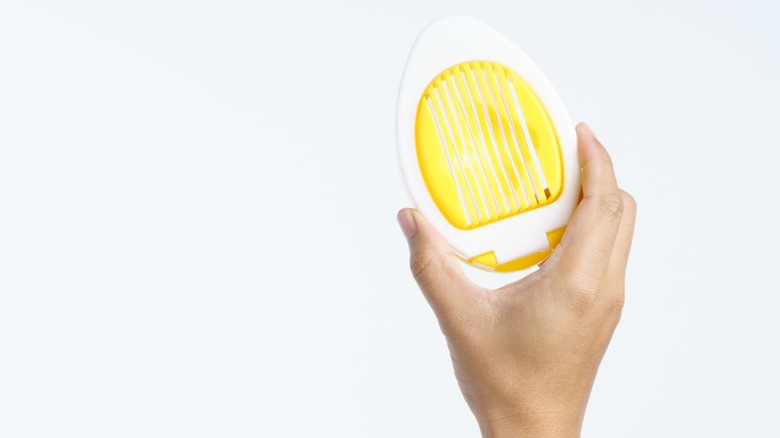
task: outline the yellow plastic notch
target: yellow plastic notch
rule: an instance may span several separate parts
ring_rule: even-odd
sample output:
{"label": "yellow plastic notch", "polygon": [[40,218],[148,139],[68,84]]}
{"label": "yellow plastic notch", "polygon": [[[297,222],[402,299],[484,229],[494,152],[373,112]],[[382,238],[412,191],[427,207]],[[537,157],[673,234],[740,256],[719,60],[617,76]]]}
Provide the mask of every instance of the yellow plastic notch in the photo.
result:
{"label": "yellow plastic notch", "polygon": [[565,226],[545,233],[550,247],[546,249],[536,252],[502,264],[499,264],[493,251],[490,251],[465,261],[478,267],[489,271],[502,272],[510,272],[525,269],[538,264],[547,258],[558,245],[565,231]]}
{"label": "yellow plastic notch", "polygon": [[531,87],[515,72],[497,63],[482,61],[472,61],[459,64],[444,71],[431,81],[423,93],[418,106],[415,130],[418,161],[425,184],[439,210],[454,227],[465,230],[473,229],[550,204],[559,197],[563,184],[563,173],[560,145],[554,125],[544,105]]}

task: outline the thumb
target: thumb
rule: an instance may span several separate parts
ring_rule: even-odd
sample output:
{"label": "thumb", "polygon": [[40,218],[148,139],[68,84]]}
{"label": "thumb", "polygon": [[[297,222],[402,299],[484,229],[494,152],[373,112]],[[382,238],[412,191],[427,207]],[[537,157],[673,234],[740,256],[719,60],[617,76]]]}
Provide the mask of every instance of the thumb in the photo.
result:
{"label": "thumb", "polygon": [[397,216],[398,221],[404,234],[407,239],[410,251],[410,267],[413,275],[421,290],[436,314],[440,316],[444,313],[451,313],[466,305],[467,293],[477,287],[466,278],[456,256],[453,254],[450,246],[435,228],[430,225],[420,213],[413,209],[402,209]]}

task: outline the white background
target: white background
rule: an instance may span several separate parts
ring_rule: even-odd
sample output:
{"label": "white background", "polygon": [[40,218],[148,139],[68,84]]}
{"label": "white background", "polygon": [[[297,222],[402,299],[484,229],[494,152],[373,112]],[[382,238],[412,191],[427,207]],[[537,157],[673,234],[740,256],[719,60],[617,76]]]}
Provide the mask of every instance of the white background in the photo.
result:
{"label": "white background", "polygon": [[[5,1],[0,4],[0,437],[311,437],[476,437],[479,431],[457,389],[439,327],[408,273],[406,245],[395,221],[396,210],[408,204],[396,160],[394,122],[396,92],[408,51],[422,26],[442,15],[470,14],[498,28],[534,58],[558,89],[574,120],[587,120],[612,153],[621,185],[638,198],[639,214],[623,319],[597,378],[584,429],[585,437],[780,437],[780,192],[780,4],[776,1],[701,1],[525,1],[265,2],[209,1],[57,2]],[[496,285],[513,277],[471,274],[480,282]]]}

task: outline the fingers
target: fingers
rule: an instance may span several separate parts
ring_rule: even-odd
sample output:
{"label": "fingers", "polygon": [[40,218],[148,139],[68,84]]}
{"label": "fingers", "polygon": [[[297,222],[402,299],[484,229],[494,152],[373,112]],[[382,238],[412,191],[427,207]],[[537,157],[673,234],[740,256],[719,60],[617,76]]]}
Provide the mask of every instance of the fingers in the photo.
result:
{"label": "fingers", "polygon": [[604,147],[598,140],[588,126],[583,123],[579,123],[576,128],[578,136],[578,149],[582,173],[582,186],[584,199],[590,196],[596,196],[606,193],[614,193],[619,192],[611,158]]}
{"label": "fingers", "polygon": [[623,198],[623,216],[617,234],[609,263],[608,272],[611,277],[616,278],[624,276],[633,238],[636,215],[636,202],[632,196],[624,191],[620,191]]}
{"label": "fingers", "polygon": [[598,141],[586,125],[580,123],[577,128],[583,198],[570,221],[559,248],[557,262],[566,276],[576,282],[587,284],[600,278],[607,269],[616,240],[625,208],[623,195],[617,184],[611,160],[603,145]]}
{"label": "fingers", "polygon": [[456,256],[452,252],[450,246],[436,230],[414,209],[402,209],[398,214],[397,219],[408,241],[410,252],[410,267],[413,275],[424,295],[436,314],[456,312],[461,308],[466,305],[469,297],[467,292],[475,287],[465,276]]}

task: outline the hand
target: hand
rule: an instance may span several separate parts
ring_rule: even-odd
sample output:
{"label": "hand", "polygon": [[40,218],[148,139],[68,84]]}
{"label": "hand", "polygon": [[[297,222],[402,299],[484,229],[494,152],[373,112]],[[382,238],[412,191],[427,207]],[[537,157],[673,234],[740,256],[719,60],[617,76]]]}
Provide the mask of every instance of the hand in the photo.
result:
{"label": "hand", "polygon": [[621,315],[624,299],[624,276],[633,234],[636,206],[632,197],[618,188],[609,155],[587,126],[581,123],[577,128],[583,196],[558,247],[537,271],[516,282],[495,290],[481,288],[468,280],[446,241],[417,211],[402,209],[397,217],[409,242],[412,273],[435,314],[448,343],[456,377],[462,392],[477,420],[484,437],[578,437],[590,392],[598,367]]}

